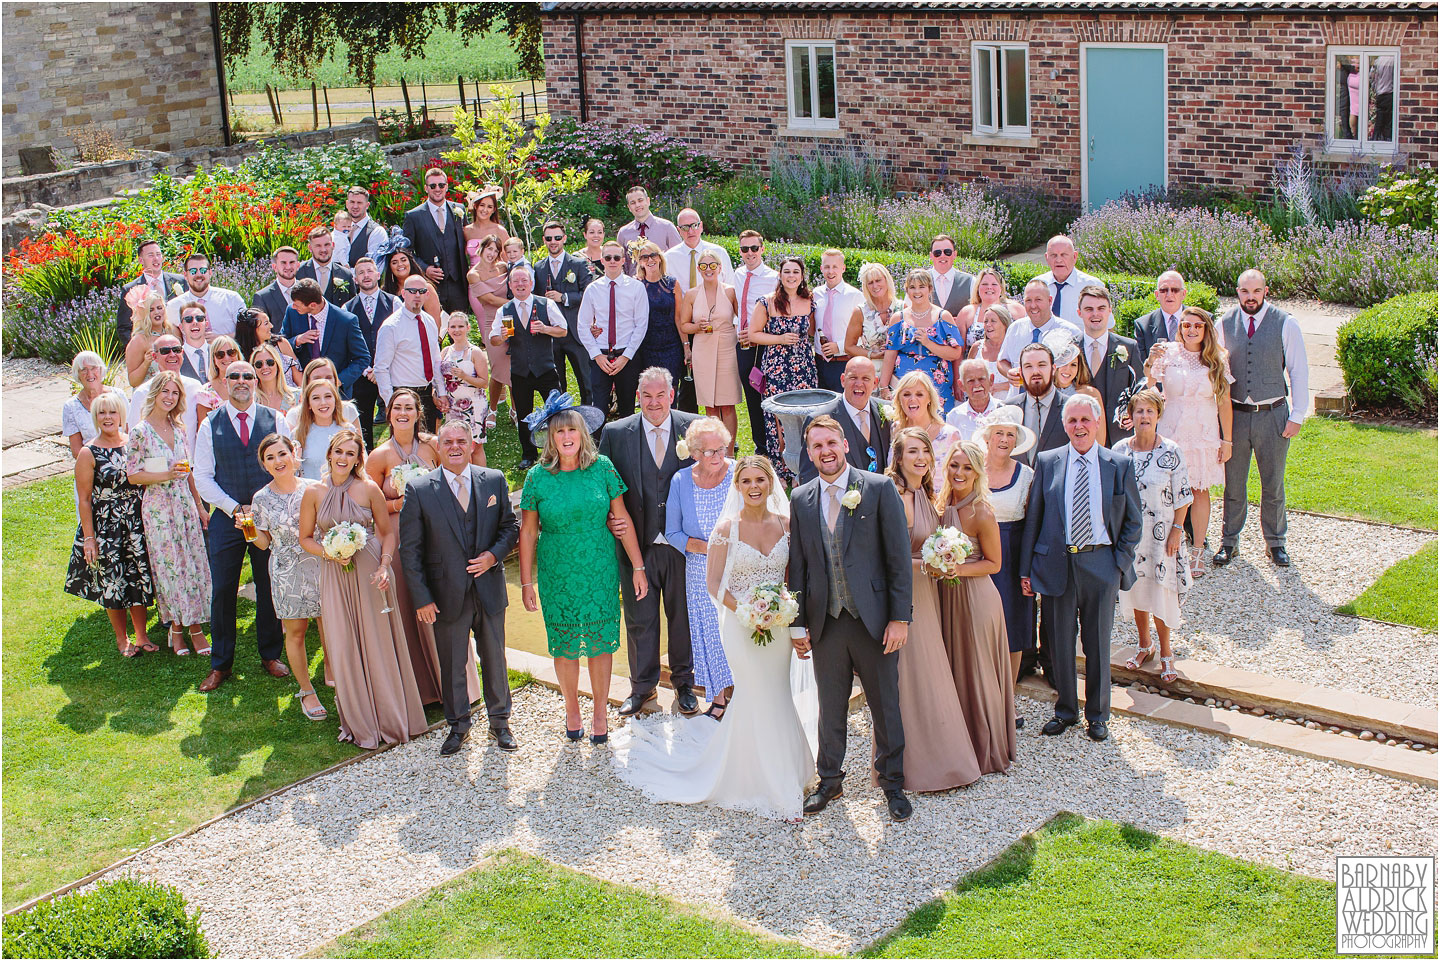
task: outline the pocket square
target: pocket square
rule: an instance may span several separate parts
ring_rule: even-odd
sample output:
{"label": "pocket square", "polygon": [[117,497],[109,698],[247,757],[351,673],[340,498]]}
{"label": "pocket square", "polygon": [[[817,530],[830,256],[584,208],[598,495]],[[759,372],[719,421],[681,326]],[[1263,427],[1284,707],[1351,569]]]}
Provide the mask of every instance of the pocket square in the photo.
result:
{"label": "pocket square", "polygon": [[492,494],[489,498],[487,502],[487,507],[494,507],[497,503],[497,496]]}

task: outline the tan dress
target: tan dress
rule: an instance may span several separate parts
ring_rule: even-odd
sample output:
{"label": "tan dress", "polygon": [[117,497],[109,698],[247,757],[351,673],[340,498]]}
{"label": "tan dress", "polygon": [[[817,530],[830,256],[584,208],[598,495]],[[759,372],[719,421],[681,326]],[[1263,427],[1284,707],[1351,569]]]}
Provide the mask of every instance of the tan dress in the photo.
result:
{"label": "tan dress", "polygon": [[490,345],[490,336],[495,314],[500,308],[488,306],[479,299],[482,294],[499,296],[506,291],[507,275],[504,271],[487,280],[482,280],[468,287],[471,305],[476,314],[479,330],[482,337],[489,365],[491,379],[508,386],[511,379],[510,347],[508,343],[497,346]]}
{"label": "tan dress", "polygon": [[[913,583],[911,623],[906,644],[900,649],[898,666],[900,706],[905,743],[904,752],[905,789],[912,791],[940,791],[967,785],[979,779],[982,774],[950,668],[949,653],[942,637],[938,581],[922,571],[921,550],[926,538],[939,527],[939,518],[929,500],[922,494],[916,494],[911,534]],[[872,784],[879,784],[872,765]]]}
{"label": "tan dress", "polygon": [[[325,559],[321,567],[321,608],[326,627],[328,654],[334,673],[340,739],[370,750],[383,742],[404,742],[425,731],[427,724],[406,645],[402,614],[393,591],[379,592],[368,582],[380,563],[380,545],[370,510],[355,503],[348,494],[353,478],[341,487],[326,489],[318,508],[315,535],[318,542],[333,525],[348,521],[363,525],[368,535],[366,546],[352,558],[354,569],[346,573],[340,564]],[[388,599],[391,612],[382,614]]]}
{"label": "tan dress", "polygon": [[[1006,772],[1016,755],[1016,734],[1014,724],[1014,679],[1011,671],[1002,600],[991,576],[965,576],[954,586],[942,582],[939,587],[942,633],[972,745],[982,773]],[[942,524],[960,530],[959,509],[969,503],[969,498],[946,510]],[[980,552],[980,545],[967,535],[973,550]]]}
{"label": "tan dress", "polygon": [[742,399],[738,369],[738,337],[733,306],[722,285],[718,287],[717,303],[712,306],[708,301],[703,284],[696,288],[696,299],[692,306],[691,321],[704,327],[707,322],[714,328],[712,333],[696,333],[692,340],[692,363],[697,403],[705,407],[735,406]]}

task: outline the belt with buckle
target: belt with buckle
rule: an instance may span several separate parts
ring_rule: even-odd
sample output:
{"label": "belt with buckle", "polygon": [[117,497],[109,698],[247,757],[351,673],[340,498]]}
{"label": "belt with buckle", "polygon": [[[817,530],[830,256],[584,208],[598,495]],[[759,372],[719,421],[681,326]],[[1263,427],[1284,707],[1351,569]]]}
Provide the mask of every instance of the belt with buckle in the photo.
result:
{"label": "belt with buckle", "polygon": [[1067,553],[1074,554],[1090,552],[1095,550],[1101,545],[1091,545],[1085,546],[1067,545],[1066,548]]}
{"label": "belt with buckle", "polygon": [[1245,412],[1261,412],[1270,410],[1278,407],[1286,402],[1282,399],[1263,404],[1254,404],[1236,401],[1232,401],[1232,408]]}

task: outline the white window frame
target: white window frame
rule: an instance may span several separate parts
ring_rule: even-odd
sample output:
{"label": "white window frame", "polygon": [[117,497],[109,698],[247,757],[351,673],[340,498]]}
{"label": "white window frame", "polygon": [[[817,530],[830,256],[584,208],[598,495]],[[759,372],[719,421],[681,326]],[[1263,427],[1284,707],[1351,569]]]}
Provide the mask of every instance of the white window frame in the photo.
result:
{"label": "white window frame", "polygon": [[[977,136],[1024,139],[1031,137],[1031,114],[1029,90],[1029,44],[1024,42],[972,41],[971,73],[972,107],[972,133]],[[1024,98],[1025,122],[1023,126],[1006,125],[1004,120],[1007,97],[1005,63],[1007,51],[1022,51],[1025,61],[1026,90]],[[999,78],[999,87],[992,83],[983,91],[979,85],[981,56],[990,58],[991,76]],[[987,125],[981,122],[981,96],[989,101],[993,123]]]}
{"label": "white window frame", "polygon": [[[1325,93],[1324,128],[1326,149],[1333,151],[1352,151],[1369,154],[1389,155],[1398,152],[1398,110],[1395,104],[1398,98],[1401,75],[1400,47],[1394,46],[1342,45],[1328,45],[1325,50]],[[1370,141],[1364,131],[1364,121],[1369,115],[1370,86],[1366,66],[1368,60],[1376,57],[1392,57],[1394,66],[1392,89],[1392,119],[1394,139],[1387,141]],[[1350,139],[1334,136],[1334,112],[1337,101],[1336,79],[1333,67],[1337,58],[1344,56],[1356,57],[1361,73],[1359,116],[1362,120],[1359,136]]]}
{"label": "white window frame", "polygon": [[[822,39],[786,39],[784,67],[788,126],[794,129],[839,131],[840,102],[835,40]],[[821,49],[829,49],[834,76],[835,90],[835,118],[820,118],[820,103],[818,53]],[[808,49],[808,68],[810,79],[810,116],[804,117],[796,115],[796,98],[800,93],[794,89],[793,52],[796,48]]]}

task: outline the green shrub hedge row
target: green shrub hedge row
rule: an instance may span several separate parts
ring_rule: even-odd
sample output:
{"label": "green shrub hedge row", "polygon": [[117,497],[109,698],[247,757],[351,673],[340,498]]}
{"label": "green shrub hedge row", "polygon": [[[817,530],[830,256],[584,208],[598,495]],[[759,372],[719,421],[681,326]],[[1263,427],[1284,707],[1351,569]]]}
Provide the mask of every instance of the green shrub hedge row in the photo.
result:
{"label": "green shrub hedge row", "polygon": [[[1134,337],[1134,323],[1141,317],[1159,308],[1159,302],[1155,295],[1151,293],[1147,295],[1121,300],[1115,307],[1116,332],[1123,336]],[[1214,317],[1218,311],[1219,303],[1218,292],[1212,287],[1201,282],[1186,281],[1186,297],[1184,302],[1186,306],[1195,306],[1205,310]]]}
{"label": "green shrub hedge row", "polygon": [[5,917],[3,925],[3,956],[9,958],[210,958],[209,946],[201,928],[199,910],[189,914],[184,897],[175,887],[154,882],[124,878],[111,882],[103,882],[86,892],[74,892],[37,905],[28,911]]}
{"label": "green shrub hedge row", "polygon": [[1338,329],[1337,356],[1351,400],[1357,406],[1364,408],[1402,408],[1411,414],[1429,413],[1436,401],[1437,322],[1440,318],[1435,290],[1397,296],[1363,311]]}

